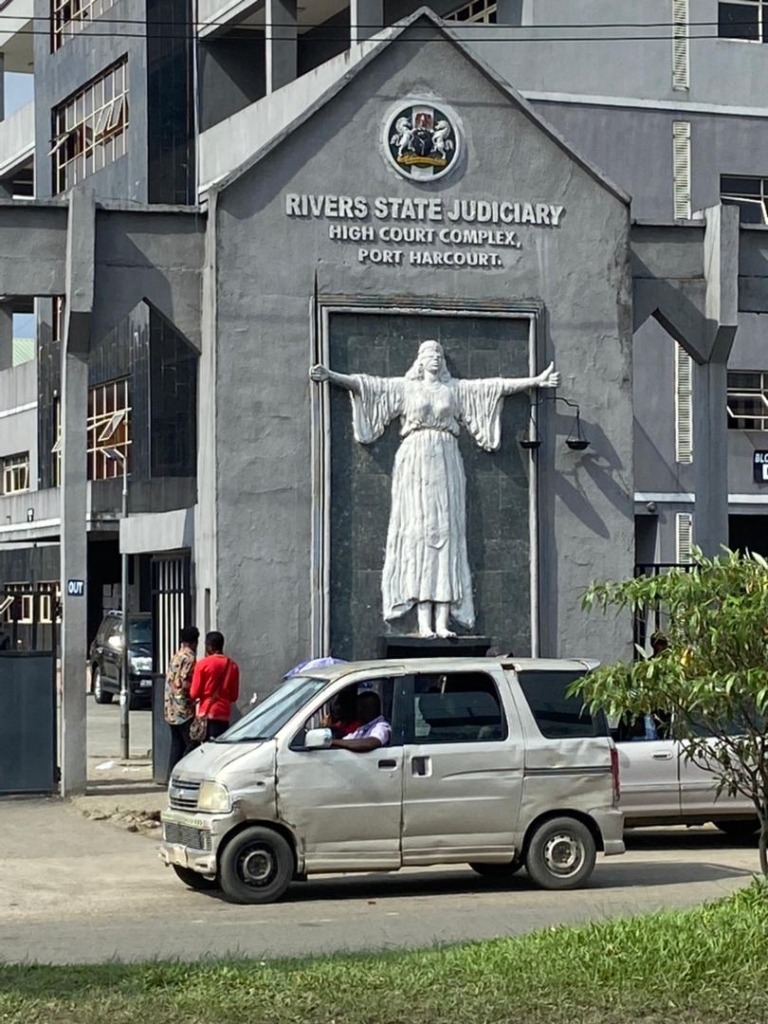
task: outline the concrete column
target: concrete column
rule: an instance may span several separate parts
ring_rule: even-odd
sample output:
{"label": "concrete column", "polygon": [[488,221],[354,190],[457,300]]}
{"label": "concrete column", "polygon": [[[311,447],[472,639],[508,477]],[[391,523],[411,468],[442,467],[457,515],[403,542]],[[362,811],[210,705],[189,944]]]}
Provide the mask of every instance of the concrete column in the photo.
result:
{"label": "concrete column", "polygon": [[696,365],[693,392],[694,422],[694,447],[693,451],[696,491],[694,521],[694,541],[707,556],[720,554],[721,546],[728,543],[728,436],[726,411],[727,393],[727,365],[738,324],[739,224],[737,208],[719,205],[705,211],[704,261],[706,285],[706,337],[700,353],[707,360]]}
{"label": "concrete column", "polygon": [[[61,710],[61,795],[71,795],[85,790],[87,779],[87,749],[85,667],[84,657],[87,641],[87,479],[85,454],[87,446],[88,364],[94,273],[95,235],[95,206],[92,194],[75,190],[70,194],[66,262],[65,322],[62,355],[61,425],[62,429],[61,518],[61,583],[62,603],[61,658],[62,699]],[[69,581],[82,581],[82,590],[77,583],[68,587]]]}
{"label": "concrete column", "polygon": [[0,370],[9,369],[13,364],[13,315],[10,306],[0,304]]}
{"label": "concrete column", "polygon": [[0,121],[5,120],[5,98],[4,75],[4,53],[0,53]]}
{"label": "concrete column", "polygon": [[719,360],[703,364],[694,364],[693,406],[694,410],[694,437],[693,452],[695,479],[694,543],[708,556],[720,554],[722,544],[728,544],[728,436],[726,412],[727,388],[727,363]]}
{"label": "concrete column", "polygon": [[523,24],[523,0],[497,0],[497,23],[503,25],[519,26]]}
{"label": "concrete column", "polygon": [[268,95],[297,78],[297,0],[266,0],[265,9],[266,81],[266,90]]}
{"label": "concrete column", "polygon": [[350,41],[352,45],[360,42],[374,35],[383,28],[384,22],[383,0],[351,0],[350,7]]}

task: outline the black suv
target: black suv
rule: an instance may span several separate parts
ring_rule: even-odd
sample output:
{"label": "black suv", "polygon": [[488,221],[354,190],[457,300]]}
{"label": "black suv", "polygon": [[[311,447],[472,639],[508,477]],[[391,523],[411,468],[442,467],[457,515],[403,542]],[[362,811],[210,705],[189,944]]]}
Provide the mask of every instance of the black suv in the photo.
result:
{"label": "black suv", "polygon": [[[122,612],[110,611],[105,616],[89,651],[89,663],[91,670],[91,691],[96,702],[100,704],[110,703],[115,695],[120,693],[120,675],[123,635]],[[150,707],[152,696],[152,636],[151,617],[147,615],[129,616],[129,639],[128,654],[129,676],[129,708]]]}

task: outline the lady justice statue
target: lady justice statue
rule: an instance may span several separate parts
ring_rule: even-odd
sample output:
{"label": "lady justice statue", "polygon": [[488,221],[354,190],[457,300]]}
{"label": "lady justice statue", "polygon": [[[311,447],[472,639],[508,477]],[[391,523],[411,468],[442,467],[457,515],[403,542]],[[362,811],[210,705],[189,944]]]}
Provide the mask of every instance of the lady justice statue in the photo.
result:
{"label": "lady justice statue", "polygon": [[350,392],[355,441],[368,445],[378,439],[392,420],[400,417],[402,438],[393,469],[391,508],[382,581],[383,617],[388,622],[398,618],[417,605],[419,634],[425,638],[456,636],[450,629],[451,617],[459,624],[472,629],[475,617],[466,535],[466,479],[457,439],[462,425],[480,447],[490,452],[500,448],[502,403],[506,396],[535,388],[556,388],[560,381],[553,364],[534,378],[467,380],[453,378],[446,365],[442,346],[436,341],[423,342],[414,363],[404,377],[382,378],[359,374],[345,375],[316,364],[309,373],[313,382],[328,381]]}

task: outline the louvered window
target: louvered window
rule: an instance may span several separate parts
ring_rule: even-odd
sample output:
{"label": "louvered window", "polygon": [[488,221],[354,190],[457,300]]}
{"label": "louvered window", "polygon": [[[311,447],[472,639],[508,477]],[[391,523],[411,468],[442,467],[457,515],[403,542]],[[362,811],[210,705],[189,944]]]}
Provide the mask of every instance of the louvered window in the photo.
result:
{"label": "louvered window", "polygon": [[690,122],[675,121],[673,125],[673,163],[674,213],[675,219],[691,219],[691,127]]}
{"label": "louvered window", "polygon": [[672,0],[673,36],[673,89],[678,90],[688,90],[690,85],[689,34],[689,0]]}
{"label": "louvered window", "polygon": [[682,349],[680,345],[676,343],[675,388],[676,437],[676,462],[681,463],[692,463],[693,459],[693,363],[691,357]]}
{"label": "louvered window", "polygon": [[676,562],[680,564],[690,563],[693,543],[693,517],[691,513],[676,513]]}

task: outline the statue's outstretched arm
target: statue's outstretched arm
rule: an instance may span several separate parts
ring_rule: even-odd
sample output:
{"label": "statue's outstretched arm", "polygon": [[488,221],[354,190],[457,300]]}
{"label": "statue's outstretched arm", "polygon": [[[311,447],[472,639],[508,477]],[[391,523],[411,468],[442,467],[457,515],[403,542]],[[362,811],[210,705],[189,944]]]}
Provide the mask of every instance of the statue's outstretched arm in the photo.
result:
{"label": "statue's outstretched arm", "polygon": [[535,377],[527,378],[512,378],[504,379],[502,383],[504,395],[509,395],[537,388],[557,388],[560,384],[560,374],[554,370],[554,363],[551,363],[542,373]]}
{"label": "statue's outstretched arm", "polygon": [[311,380],[317,383],[328,381],[333,384],[359,395],[361,392],[359,380],[351,376],[333,371],[322,364],[315,364],[310,371],[310,376]]}

